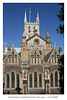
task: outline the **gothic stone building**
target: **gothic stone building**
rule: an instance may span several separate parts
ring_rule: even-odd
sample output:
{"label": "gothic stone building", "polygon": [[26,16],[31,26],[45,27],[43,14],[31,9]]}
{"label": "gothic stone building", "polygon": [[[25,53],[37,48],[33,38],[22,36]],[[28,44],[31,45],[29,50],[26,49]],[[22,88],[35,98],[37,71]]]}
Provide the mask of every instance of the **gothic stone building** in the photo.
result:
{"label": "gothic stone building", "polygon": [[24,30],[22,38],[21,46],[21,50],[18,54],[14,46],[11,50],[10,45],[8,45],[7,52],[4,52],[3,55],[3,76],[4,92],[7,93],[8,93],[8,90],[10,94],[15,94],[17,93],[16,89],[19,87],[21,89],[21,93],[26,94],[40,94],[44,91],[48,94],[56,94],[60,93],[59,90],[59,73],[58,68],[60,67],[58,63],[58,61],[61,55],[62,55],[62,51],[61,47],[59,47],[59,52],[54,45],[54,47],[53,50],[51,45],[50,38],[48,31],[46,35],[46,40],[44,39],[40,36],[39,27],[39,15],[37,11],[37,16],[36,21],[35,23],[29,22],[27,22],[26,12],[25,10],[24,26]]}

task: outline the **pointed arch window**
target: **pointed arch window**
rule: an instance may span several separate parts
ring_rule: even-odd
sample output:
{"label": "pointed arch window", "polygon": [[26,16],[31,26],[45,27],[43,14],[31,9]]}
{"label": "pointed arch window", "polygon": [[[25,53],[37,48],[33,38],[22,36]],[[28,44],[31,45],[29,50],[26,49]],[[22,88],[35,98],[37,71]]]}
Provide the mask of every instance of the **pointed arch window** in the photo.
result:
{"label": "pointed arch window", "polygon": [[55,75],[55,87],[59,86],[58,85],[58,74],[56,70]]}
{"label": "pointed arch window", "polygon": [[15,63],[17,63],[17,55],[15,55]]}
{"label": "pointed arch window", "polygon": [[15,75],[13,71],[12,73],[12,78],[11,76],[12,84],[12,88],[15,88]]}
{"label": "pointed arch window", "polygon": [[39,74],[39,87],[42,87],[42,76],[43,75]]}
{"label": "pointed arch window", "polygon": [[34,72],[34,87],[37,87],[37,72]]}
{"label": "pointed arch window", "polygon": [[7,74],[7,88],[11,87],[10,86],[10,81],[9,74]]}
{"label": "pointed arch window", "polygon": [[51,74],[51,87],[53,87],[53,74]]}
{"label": "pointed arch window", "polygon": [[14,52],[12,52],[12,63],[14,63]]}
{"label": "pointed arch window", "polygon": [[33,26],[34,30],[33,32],[35,33],[35,26],[34,27]]}
{"label": "pointed arch window", "polygon": [[42,55],[42,51],[41,50],[39,51],[40,55]]}
{"label": "pointed arch window", "polygon": [[30,74],[29,77],[30,83],[30,87],[32,87],[32,74]]}
{"label": "pointed arch window", "polygon": [[35,54],[35,64],[36,62],[36,52]]}
{"label": "pointed arch window", "polygon": [[56,54],[55,56],[55,64],[56,62]]}
{"label": "pointed arch window", "polygon": [[38,64],[39,62],[39,55],[38,57]]}

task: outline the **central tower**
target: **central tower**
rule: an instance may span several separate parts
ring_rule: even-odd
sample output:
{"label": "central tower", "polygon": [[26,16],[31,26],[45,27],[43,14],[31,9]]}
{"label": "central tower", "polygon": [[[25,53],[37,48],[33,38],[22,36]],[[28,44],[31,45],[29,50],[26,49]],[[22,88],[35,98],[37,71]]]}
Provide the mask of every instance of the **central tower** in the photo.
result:
{"label": "central tower", "polygon": [[[28,39],[36,33],[39,35],[40,35],[39,28],[39,13],[37,11],[37,15],[36,22],[32,23],[34,22],[27,22],[26,9],[25,11],[24,24],[24,29],[23,36],[26,36],[26,39]],[[30,11],[30,13],[31,13],[31,12]]]}

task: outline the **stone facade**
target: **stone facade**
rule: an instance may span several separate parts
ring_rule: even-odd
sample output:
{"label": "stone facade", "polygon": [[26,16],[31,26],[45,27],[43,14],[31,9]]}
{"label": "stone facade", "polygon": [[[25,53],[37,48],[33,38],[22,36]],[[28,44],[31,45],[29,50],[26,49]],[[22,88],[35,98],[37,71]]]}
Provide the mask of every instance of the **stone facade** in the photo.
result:
{"label": "stone facade", "polygon": [[24,26],[24,30],[22,38],[21,47],[21,52],[17,53],[14,47],[14,45],[13,43],[13,48],[11,49],[9,44],[7,51],[8,50],[6,54],[4,51],[3,56],[3,78],[4,88],[4,92],[8,94],[8,90],[10,94],[15,94],[17,93],[16,88],[20,87],[19,88],[21,89],[21,93],[26,94],[41,94],[46,92],[48,94],[56,94],[60,93],[59,90],[59,73],[58,68],[60,67],[58,63],[58,61],[61,55],[62,55],[62,50],[60,46],[59,49],[59,53],[55,46],[54,46],[53,50],[51,45],[49,33],[47,31],[46,40],[44,39],[40,36],[39,27],[39,16],[37,12],[37,14],[36,23],[29,22],[29,24],[27,21],[26,12],[25,10]]}

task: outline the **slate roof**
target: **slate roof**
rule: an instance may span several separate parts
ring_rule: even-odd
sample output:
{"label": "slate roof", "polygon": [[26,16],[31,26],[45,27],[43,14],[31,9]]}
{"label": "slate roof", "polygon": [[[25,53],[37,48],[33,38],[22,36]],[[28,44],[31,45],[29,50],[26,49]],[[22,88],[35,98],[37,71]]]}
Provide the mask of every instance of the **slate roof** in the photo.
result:
{"label": "slate roof", "polygon": [[44,60],[46,63],[49,58],[52,52],[52,51],[45,56],[44,55]]}

